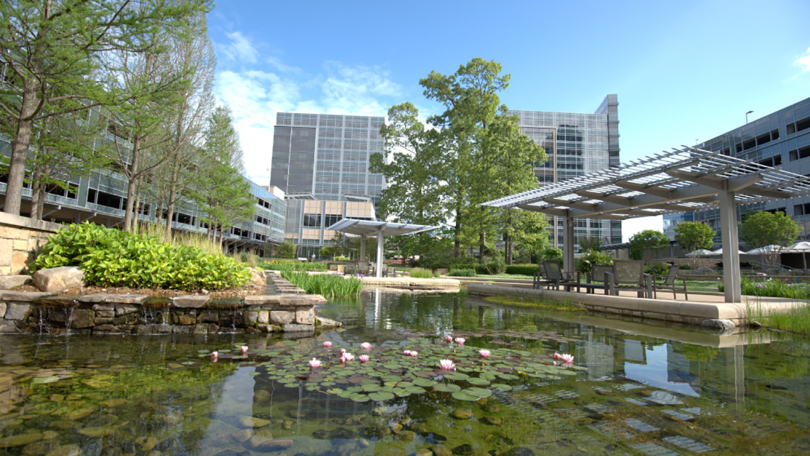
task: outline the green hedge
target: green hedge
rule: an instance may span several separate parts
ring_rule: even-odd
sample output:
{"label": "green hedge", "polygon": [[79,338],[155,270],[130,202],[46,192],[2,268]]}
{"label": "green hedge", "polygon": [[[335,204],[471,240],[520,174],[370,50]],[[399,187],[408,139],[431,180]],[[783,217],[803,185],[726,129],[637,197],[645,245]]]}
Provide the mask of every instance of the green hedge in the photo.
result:
{"label": "green hedge", "polygon": [[90,285],[122,287],[174,289],[192,291],[203,289],[212,291],[243,286],[250,282],[251,276],[250,269],[223,255],[210,255],[195,247],[171,245],[148,235],[137,235],[91,223],[62,227],[42,248],[39,255],[29,268],[33,271],[41,269],[72,265],[80,267],[85,272],[84,281]]}
{"label": "green hedge", "polygon": [[433,278],[434,275],[433,275],[432,271],[426,269],[416,268],[415,268],[410,271],[410,277],[413,278]]}
{"label": "green hedge", "polygon": [[282,272],[287,271],[297,272],[318,271],[327,271],[328,265],[324,263],[294,261],[276,260],[272,260],[260,264],[259,267],[268,270],[277,270]]}
{"label": "green hedge", "polygon": [[475,270],[473,269],[452,269],[448,272],[448,276],[463,277],[474,277],[475,275]]}
{"label": "green hedge", "polygon": [[504,272],[505,265],[500,262],[488,262],[490,263],[480,264],[475,266],[475,270],[477,274],[487,274],[491,275],[498,274]]}
{"label": "green hedge", "polygon": [[539,271],[539,266],[534,264],[526,264],[522,265],[512,265],[506,266],[505,270],[506,274],[522,275],[529,276],[534,276],[535,273]]}

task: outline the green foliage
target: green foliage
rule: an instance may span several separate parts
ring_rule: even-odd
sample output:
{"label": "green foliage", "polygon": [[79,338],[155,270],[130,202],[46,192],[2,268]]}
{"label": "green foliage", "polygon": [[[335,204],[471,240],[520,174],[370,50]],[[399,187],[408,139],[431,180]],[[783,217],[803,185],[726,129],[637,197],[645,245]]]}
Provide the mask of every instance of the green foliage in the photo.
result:
{"label": "green foliage", "polygon": [[326,298],[336,298],[356,296],[360,294],[363,285],[361,280],[354,278],[345,278],[341,275],[323,274],[317,274],[311,275],[305,272],[282,271],[282,277],[304,290],[309,294],[316,294],[324,296]]}
{"label": "green foliage", "polygon": [[685,251],[690,252],[701,249],[710,249],[713,244],[714,232],[710,226],[701,222],[682,222],[675,227],[675,239]]}
{"label": "green foliage", "polygon": [[171,245],[151,236],[133,234],[89,223],[70,225],[61,229],[50,238],[30,268],[34,270],[70,265],[79,266],[85,273],[85,281],[91,285],[142,288],[158,288],[194,291],[202,289],[217,290],[239,287],[247,284],[252,276],[249,269],[222,255],[210,255],[195,247]]}
{"label": "green foliage", "polygon": [[629,255],[631,259],[638,260],[644,260],[648,253],[659,251],[663,249],[669,245],[664,233],[654,230],[644,230],[632,236],[628,243]]}
{"label": "green foliage", "polygon": [[584,253],[590,251],[594,250],[596,251],[600,251],[602,246],[602,239],[597,237],[584,237],[579,240],[580,251]]}
{"label": "green foliage", "polygon": [[476,276],[475,269],[452,269],[448,272],[448,276],[463,277],[472,277]]}
{"label": "green foliage", "polygon": [[505,267],[505,273],[508,274],[519,275],[523,275],[532,277],[535,273],[539,271],[539,266],[534,264],[522,264],[518,265],[509,265]]}
{"label": "green foliage", "polygon": [[262,263],[258,266],[267,270],[273,270],[295,272],[318,271],[325,271],[329,268],[327,264],[314,262],[313,263],[294,261],[271,260]]}
{"label": "green foliage", "polygon": [[800,231],[800,229],[796,222],[794,221],[783,212],[772,213],[770,212],[760,211],[746,217],[740,225],[740,232],[742,240],[746,242],[750,248],[757,248],[769,245],[778,245],[785,246],[794,242]]}
{"label": "green foliage", "polygon": [[296,251],[297,251],[296,247],[291,241],[285,240],[282,245],[277,248],[275,257],[285,259],[292,259],[296,257]]}
{"label": "green foliage", "polygon": [[541,259],[544,261],[563,260],[563,252],[560,248],[554,247],[546,247],[542,252]]}
{"label": "green foliage", "polygon": [[433,278],[433,273],[431,270],[419,268],[415,268],[410,271],[410,277],[413,278]]}
{"label": "green foliage", "polygon": [[649,274],[660,275],[664,275],[668,273],[670,268],[668,264],[661,262],[656,262],[651,264],[650,264],[645,267],[645,272]]}
{"label": "green foliage", "polygon": [[591,250],[585,255],[576,259],[575,262],[575,270],[583,274],[590,273],[593,265],[612,265],[614,258],[610,255],[601,251]]}
{"label": "green foliage", "polygon": [[478,265],[476,265],[475,269],[477,274],[484,274],[493,275],[502,273],[505,269],[505,265],[502,259],[499,261],[493,261]]}

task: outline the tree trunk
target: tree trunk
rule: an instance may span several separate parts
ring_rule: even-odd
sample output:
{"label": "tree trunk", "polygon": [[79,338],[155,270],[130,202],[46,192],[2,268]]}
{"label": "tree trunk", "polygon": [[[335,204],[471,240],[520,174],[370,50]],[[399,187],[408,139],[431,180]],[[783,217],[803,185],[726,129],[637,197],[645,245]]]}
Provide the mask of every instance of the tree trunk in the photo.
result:
{"label": "tree trunk", "polygon": [[133,142],[132,155],[132,161],[128,171],[126,174],[128,178],[127,195],[127,200],[125,209],[124,230],[128,232],[133,232],[132,226],[133,214],[133,209],[136,183],[138,172],[140,150],[141,138],[139,135],[135,135]]}
{"label": "tree trunk", "polygon": [[[141,199],[142,195],[141,192],[141,188],[142,178],[138,178],[136,181],[136,197],[135,201],[134,206],[136,213],[134,220],[133,227],[133,234],[137,234],[139,229],[138,220],[139,220],[138,216],[140,213]],[[148,218],[148,214],[146,214]]]}
{"label": "tree trunk", "polygon": [[179,178],[179,163],[175,163],[172,171],[170,188],[169,195],[168,214],[168,218],[170,221],[167,225],[165,232],[164,238],[166,242],[171,242],[172,227],[171,220],[173,220],[176,197],[175,196],[177,190],[177,186]]}
{"label": "tree trunk", "polygon": [[30,142],[33,131],[33,118],[37,110],[39,102],[37,95],[39,85],[32,81],[27,79],[24,83],[21,110],[17,129],[12,142],[12,155],[10,163],[5,202],[3,212],[19,216],[20,212],[26,162],[28,157]]}
{"label": "tree trunk", "polygon": [[459,203],[456,209],[456,215],[454,235],[454,257],[457,258],[460,256],[460,245],[461,223],[461,217],[462,213],[461,208]]}
{"label": "tree trunk", "polygon": [[33,220],[42,220],[42,212],[40,209],[40,200],[42,197],[39,190],[42,185],[42,176],[43,172],[41,167],[37,167],[33,172],[32,181],[31,212],[29,217]]}

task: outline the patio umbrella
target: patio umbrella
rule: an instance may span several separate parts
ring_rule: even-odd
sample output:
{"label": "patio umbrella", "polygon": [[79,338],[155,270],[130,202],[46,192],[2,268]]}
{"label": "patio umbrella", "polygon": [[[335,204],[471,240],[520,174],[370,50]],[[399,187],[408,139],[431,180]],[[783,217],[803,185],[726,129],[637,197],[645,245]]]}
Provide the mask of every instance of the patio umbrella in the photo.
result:
{"label": "patio umbrella", "polygon": [[762,247],[751,250],[744,253],[750,255],[760,255],[770,253],[774,253],[780,249],[780,245],[771,245]]}
{"label": "patio umbrella", "polygon": [[705,249],[699,249],[692,252],[687,253],[686,256],[692,257],[707,256],[712,254],[713,253],[709,250]]}
{"label": "patio umbrella", "polygon": [[794,244],[782,250],[783,253],[801,253],[803,259],[804,269],[807,270],[807,263],[806,254],[810,249],[810,242],[806,241],[802,241]]}
{"label": "patio umbrella", "polygon": [[[710,252],[709,255],[714,256],[723,254],[723,249],[721,248]],[[746,254],[747,253],[739,250],[738,251],[738,255]]]}

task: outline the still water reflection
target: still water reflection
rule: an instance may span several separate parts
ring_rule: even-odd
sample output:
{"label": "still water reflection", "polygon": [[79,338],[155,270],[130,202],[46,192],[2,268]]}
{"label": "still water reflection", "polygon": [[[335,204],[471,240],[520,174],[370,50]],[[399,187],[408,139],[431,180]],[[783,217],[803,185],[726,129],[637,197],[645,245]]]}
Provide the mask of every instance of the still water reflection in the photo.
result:
{"label": "still water reflection", "polygon": [[[769,333],[739,337],[718,336],[695,330],[681,330],[576,314],[551,313],[499,306],[460,294],[414,294],[372,290],[356,302],[336,302],[319,309],[320,314],[343,321],[347,328],[298,339],[257,335],[121,337],[0,337],[0,454],[24,455],[181,454],[229,456],[243,454],[430,454],[631,454],[640,455],[743,454],[810,454],[810,377],[808,373],[808,339]],[[308,357],[328,341],[357,353],[361,342],[370,342],[376,347],[406,347],[419,341],[441,340],[447,335],[466,338],[468,346],[497,350],[506,348],[534,356],[556,352],[575,354],[575,364],[588,370],[573,370],[570,375],[524,377],[510,382],[511,388],[473,403],[431,389],[386,401],[358,401],[327,392],[329,387],[280,376],[265,364],[273,356]],[[250,346],[248,358],[238,357],[237,345]],[[208,354],[214,349],[223,353],[216,363]]]}

